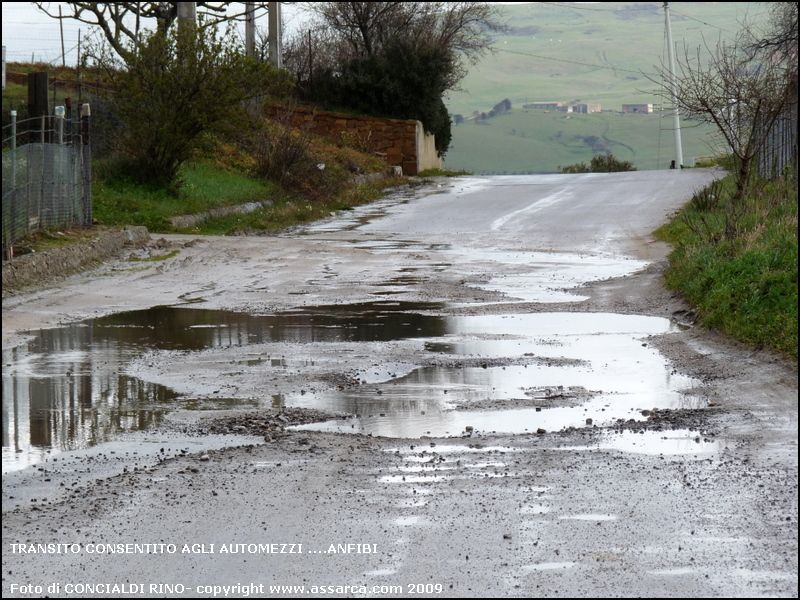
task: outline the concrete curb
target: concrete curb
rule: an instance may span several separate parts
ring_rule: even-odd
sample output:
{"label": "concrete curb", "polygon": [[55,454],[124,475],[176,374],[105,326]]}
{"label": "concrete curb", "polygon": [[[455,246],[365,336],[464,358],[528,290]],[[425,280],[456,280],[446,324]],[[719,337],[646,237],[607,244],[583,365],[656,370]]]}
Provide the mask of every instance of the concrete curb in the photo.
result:
{"label": "concrete curb", "polygon": [[145,227],[128,227],[122,230],[102,230],[92,239],[38,253],[27,254],[2,263],[2,297],[7,296],[28,287],[39,286],[56,281],[110,258],[127,246],[139,246],[149,241],[150,235]]}

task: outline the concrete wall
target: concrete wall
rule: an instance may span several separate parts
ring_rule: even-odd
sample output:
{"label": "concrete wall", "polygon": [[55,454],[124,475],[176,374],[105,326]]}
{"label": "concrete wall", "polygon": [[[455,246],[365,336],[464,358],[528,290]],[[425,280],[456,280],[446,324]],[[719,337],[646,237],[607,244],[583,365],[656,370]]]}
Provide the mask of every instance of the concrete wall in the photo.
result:
{"label": "concrete wall", "polygon": [[432,133],[425,132],[421,122],[417,121],[416,137],[417,153],[417,172],[432,169],[443,169],[443,162],[436,149],[435,144],[435,137]]}
{"label": "concrete wall", "polygon": [[289,119],[293,127],[303,128],[338,143],[342,143],[380,155],[391,166],[401,166],[405,175],[416,175],[419,171],[432,167],[423,165],[441,166],[441,161],[435,151],[434,136],[425,133],[421,123],[415,120],[392,119],[323,111],[301,106],[290,108],[273,106],[266,109],[268,117],[282,115],[289,109],[290,113]]}

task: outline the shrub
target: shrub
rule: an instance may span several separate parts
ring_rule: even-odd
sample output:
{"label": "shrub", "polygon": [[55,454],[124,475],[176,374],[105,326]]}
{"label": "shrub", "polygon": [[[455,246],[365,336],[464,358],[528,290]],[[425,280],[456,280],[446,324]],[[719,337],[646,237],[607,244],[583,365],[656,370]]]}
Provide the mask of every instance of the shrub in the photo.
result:
{"label": "shrub", "polygon": [[289,123],[279,118],[272,121],[267,121],[247,138],[246,144],[255,161],[255,170],[257,175],[285,185],[299,180],[310,168],[311,158],[309,154],[310,138],[309,134],[305,131],[291,127]]}
{"label": "shrub", "polygon": [[590,168],[584,163],[575,163],[577,164],[570,165],[563,167],[559,166],[559,171],[562,173],[586,173],[590,172]]}
{"label": "shrub", "polygon": [[632,163],[615,158],[613,154],[608,153],[601,155],[595,155],[591,160],[588,166],[584,163],[579,163],[558,168],[561,173],[584,173],[591,172],[596,173],[634,171],[636,170]]}
{"label": "shrub", "polygon": [[608,152],[607,154],[594,156],[591,160],[590,165],[591,172],[614,172],[635,171],[636,169],[633,164],[627,161],[623,161],[616,158]]}
{"label": "shrub", "polygon": [[276,182],[310,200],[328,200],[352,185],[354,178],[360,174],[378,172],[385,169],[385,163],[376,156],[364,153],[345,145],[332,142],[303,129],[294,128],[291,123],[291,110],[279,111],[274,119],[265,119],[249,128],[241,137],[241,144],[253,158],[255,175]]}
{"label": "shrub", "polygon": [[174,185],[180,167],[191,155],[203,134],[221,132],[235,126],[243,112],[245,100],[289,89],[286,77],[265,64],[244,57],[229,33],[221,35],[212,27],[193,30],[153,33],[143,39],[138,50],[127,57],[128,64],[111,71],[113,93],[110,99],[112,110],[122,124],[117,147],[130,176],[141,182],[163,185]]}

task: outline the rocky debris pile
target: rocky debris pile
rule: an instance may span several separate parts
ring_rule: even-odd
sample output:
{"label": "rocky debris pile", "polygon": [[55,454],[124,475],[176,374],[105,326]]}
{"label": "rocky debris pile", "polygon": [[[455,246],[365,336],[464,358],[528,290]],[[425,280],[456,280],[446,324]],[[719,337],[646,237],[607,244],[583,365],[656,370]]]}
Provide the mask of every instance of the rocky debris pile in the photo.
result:
{"label": "rocky debris pile", "polygon": [[300,408],[285,408],[276,412],[252,412],[216,419],[210,422],[206,429],[206,433],[220,434],[256,435],[263,436],[266,441],[272,441],[287,434],[284,429],[291,426],[324,421],[334,418],[338,418],[342,415],[333,415],[319,410]]}
{"label": "rocky debris pile", "polygon": [[640,433],[647,431],[667,431],[681,429],[687,429],[698,432],[698,436],[706,440],[715,437],[713,423],[708,422],[710,417],[721,410],[714,402],[703,408],[665,409],[640,410],[640,414],[645,418],[644,420],[630,419],[619,419],[615,422],[604,427],[599,427],[590,419],[586,419],[586,426],[582,428],[578,427],[567,427],[558,432],[561,436],[568,436],[577,433],[589,433],[605,429],[617,433],[625,431],[632,431]]}

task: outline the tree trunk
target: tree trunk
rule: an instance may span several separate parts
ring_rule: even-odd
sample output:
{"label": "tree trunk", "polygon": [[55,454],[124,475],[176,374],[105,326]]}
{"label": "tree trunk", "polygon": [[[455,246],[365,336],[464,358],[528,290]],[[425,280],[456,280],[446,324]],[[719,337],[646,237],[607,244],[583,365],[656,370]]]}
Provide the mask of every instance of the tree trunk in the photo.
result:
{"label": "tree trunk", "polygon": [[725,215],[725,238],[729,240],[735,239],[738,235],[738,224],[740,216],[743,212],[742,207],[749,187],[749,183],[751,172],[752,156],[745,159],[740,158],[735,178],[736,188],[734,195],[727,207]]}

